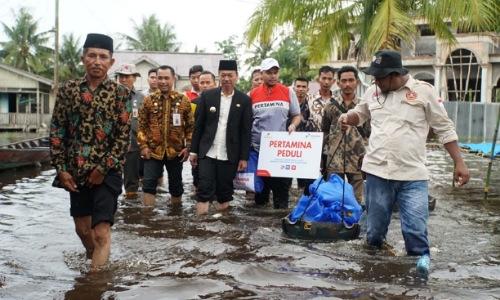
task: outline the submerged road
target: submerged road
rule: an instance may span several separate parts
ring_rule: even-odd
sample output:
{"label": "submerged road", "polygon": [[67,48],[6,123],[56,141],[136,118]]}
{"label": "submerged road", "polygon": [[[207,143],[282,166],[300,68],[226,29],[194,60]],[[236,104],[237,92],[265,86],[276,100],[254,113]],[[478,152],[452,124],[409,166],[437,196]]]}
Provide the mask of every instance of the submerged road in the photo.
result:
{"label": "submerged road", "polygon": [[494,165],[489,198],[484,200],[483,194],[487,160],[471,154],[464,154],[472,174],[471,182],[463,188],[451,188],[452,162],[442,149],[428,149],[431,194],[437,198],[437,204],[429,219],[429,236],[431,244],[432,264],[429,280],[423,283],[415,273],[416,258],[406,256],[397,213],[393,217],[388,237],[390,249],[374,251],[366,247],[364,239],[331,243],[309,243],[287,239],[282,233],[279,220],[293,210],[274,210],[270,207],[258,209],[239,191],[231,212],[220,215],[213,209],[208,217],[198,218],[194,215],[194,201],[190,199],[191,184],[190,167],[187,163],[184,168],[186,191],[182,207],[168,207],[168,194],[161,194],[156,208],[144,208],[138,200],[127,200],[121,197],[112,236],[111,263],[101,274],[87,275],[89,265],[70,218],[67,192],[50,186],[56,172],[45,169],[0,172],[0,299],[483,299],[500,299],[500,165]]}

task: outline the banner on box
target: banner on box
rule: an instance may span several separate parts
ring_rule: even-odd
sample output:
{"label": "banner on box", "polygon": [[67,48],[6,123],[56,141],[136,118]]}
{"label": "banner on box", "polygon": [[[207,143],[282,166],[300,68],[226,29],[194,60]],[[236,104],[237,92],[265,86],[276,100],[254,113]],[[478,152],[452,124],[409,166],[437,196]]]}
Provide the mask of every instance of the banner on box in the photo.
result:
{"label": "banner on box", "polygon": [[265,177],[309,178],[312,179],[317,179],[320,174],[320,168],[322,148],[323,136],[323,132],[293,132],[290,134],[287,132],[262,131],[259,155],[257,175]]}

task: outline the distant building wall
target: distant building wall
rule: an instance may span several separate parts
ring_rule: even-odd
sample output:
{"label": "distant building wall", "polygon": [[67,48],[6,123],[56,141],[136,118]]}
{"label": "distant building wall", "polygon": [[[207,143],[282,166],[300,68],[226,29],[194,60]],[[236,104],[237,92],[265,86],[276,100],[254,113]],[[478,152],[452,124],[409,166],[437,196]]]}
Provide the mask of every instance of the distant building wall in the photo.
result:
{"label": "distant building wall", "polygon": [[[464,102],[445,102],[444,105],[450,119],[454,122],[457,133],[461,142],[491,142],[493,137],[499,110],[500,103],[486,103]],[[498,136],[496,141],[500,141],[500,136]]]}

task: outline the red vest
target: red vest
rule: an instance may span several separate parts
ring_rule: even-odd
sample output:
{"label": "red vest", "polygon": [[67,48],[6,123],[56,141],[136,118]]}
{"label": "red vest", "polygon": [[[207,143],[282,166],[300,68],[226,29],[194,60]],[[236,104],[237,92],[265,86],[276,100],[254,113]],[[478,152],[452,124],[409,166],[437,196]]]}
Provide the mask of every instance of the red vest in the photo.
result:
{"label": "red vest", "polygon": [[186,91],[185,92],[186,96],[191,100],[193,100],[199,97],[199,94],[195,93],[197,92],[193,92],[190,90]]}

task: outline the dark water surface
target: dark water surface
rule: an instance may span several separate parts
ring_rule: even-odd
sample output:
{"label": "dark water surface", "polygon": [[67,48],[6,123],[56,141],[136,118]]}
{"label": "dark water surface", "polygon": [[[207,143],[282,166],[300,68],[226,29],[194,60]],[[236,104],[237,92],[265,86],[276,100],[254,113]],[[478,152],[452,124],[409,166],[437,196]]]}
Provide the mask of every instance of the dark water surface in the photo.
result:
{"label": "dark water surface", "polygon": [[500,165],[494,165],[489,199],[483,197],[487,160],[471,154],[464,154],[473,176],[471,182],[463,188],[451,188],[452,160],[440,149],[429,149],[430,192],[439,200],[429,219],[432,265],[429,280],[425,283],[415,276],[416,258],[406,257],[397,213],[393,217],[388,237],[390,249],[375,251],[367,248],[363,239],[330,243],[309,243],[290,240],[282,235],[280,221],[290,210],[257,209],[239,192],[230,212],[220,215],[213,209],[208,217],[198,218],[194,216],[194,201],[190,199],[191,184],[190,165],[184,164],[186,190],[182,207],[169,207],[167,194],[160,194],[156,208],[144,208],[138,200],[126,200],[121,196],[112,235],[111,262],[103,273],[87,275],[90,262],[84,258],[83,247],[74,232],[73,222],[69,215],[69,204],[67,191],[50,187],[55,172],[47,166],[37,169],[24,169],[0,173],[0,299],[500,299]]}

